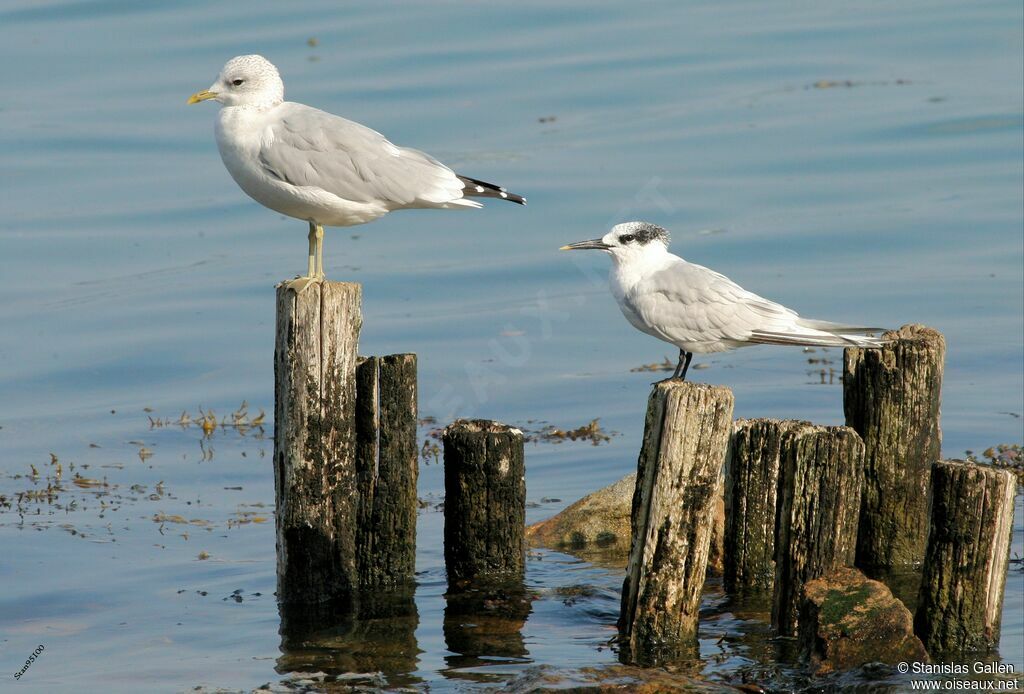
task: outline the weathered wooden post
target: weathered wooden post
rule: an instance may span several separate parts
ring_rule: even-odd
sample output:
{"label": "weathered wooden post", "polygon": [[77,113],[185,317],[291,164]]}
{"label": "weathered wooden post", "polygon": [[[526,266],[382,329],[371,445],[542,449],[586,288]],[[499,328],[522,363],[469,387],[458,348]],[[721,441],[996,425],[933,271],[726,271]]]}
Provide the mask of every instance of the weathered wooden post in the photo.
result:
{"label": "weathered wooden post", "polygon": [[782,445],[782,460],[772,616],[772,625],[780,635],[795,635],[804,584],[834,569],[854,565],[864,463],[864,445],[857,433],[848,427],[826,427],[810,425],[797,425],[784,435]]}
{"label": "weathered wooden post", "polygon": [[709,548],[707,571],[707,576],[722,576],[724,569],[724,551],[725,542],[724,537],[726,520],[724,489],[724,470],[723,479],[719,486],[719,494],[714,501],[713,518]]}
{"label": "weathered wooden post", "polygon": [[324,282],[311,284],[299,293],[283,285],[278,287],[275,356],[275,415],[274,456],[277,544],[278,600],[283,603],[310,604],[348,597],[359,582],[356,558],[356,522],[359,510],[356,492],[355,443],[355,375],[358,335],[361,325],[361,287],[356,283]]}
{"label": "weathered wooden post", "polygon": [[809,426],[808,422],[793,420],[753,419],[735,421],[726,464],[725,487],[726,524],[724,538],[724,566],[723,581],[725,589],[732,593],[771,593],[774,584],[777,495],[784,435],[795,427]]}
{"label": "weathered wooden post", "polygon": [[[881,349],[846,348],[844,355],[844,407],[847,425],[859,433],[865,444],[864,484],[856,563],[870,577],[884,580],[901,569],[918,567],[923,559],[927,540],[929,479],[933,463],[939,461],[941,441],[939,417],[945,343],[941,333],[921,325],[907,325],[886,335],[893,340]],[[901,588],[886,580],[896,594],[910,604],[916,597],[916,585]]]}
{"label": "weathered wooden post", "polygon": [[998,645],[1003,600],[1013,522],[1016,480],[1010,471],[959,461],[941,461],[933,467],[931,480],[933,498],[930,533],[915,619],[915,631],[932,655],[991,649]]}
{"label": "weathered wooden post", "polygon": [[397,354],[381,357],[364,357],[359,360],[356,372],[357,389],[356,408],[356,470],[359,513],[356,541],[359,581],[362,588],[400,584],[412,581],[415,569],[418,461],[417,432],[417,362],[415,354]]}
{"label": "weathered wooden post", "polygon": [[498,579],[523,577],[525,557],[525,477],[523,436],[521,431],[500,423],[486,420],[458,420],[447,427],[443,434],[445,483],[444,528],[444,547],[449,589],[476,578]]}
{"label": "weathered wooden post", "polygon": [[637,479],[632,508],[632,544],[622,596],[619,630],[625,643],[623,658],[649,665],[691,651],[696,642],[698,610],[706,569],[715,501],[720,491],[721,475],[731,428],[734,395],[726,388],[667,379],[654,385],[648,403],[642,449],[638,458]]}

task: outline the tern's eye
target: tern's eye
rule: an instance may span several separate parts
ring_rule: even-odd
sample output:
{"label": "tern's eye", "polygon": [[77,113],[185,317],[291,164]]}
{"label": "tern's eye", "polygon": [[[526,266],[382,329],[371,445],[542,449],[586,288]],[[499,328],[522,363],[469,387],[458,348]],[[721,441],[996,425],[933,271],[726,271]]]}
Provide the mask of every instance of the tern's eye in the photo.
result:
{"label": "tern's eye", "polygon": [[630,234],[619,236],[619,242],[623,244],[627,244],[635,240],[635,236]]}
{"label": "tern's eye", "polygon": [[235,86],[240,86],[244,83],[244,79],[234,79],[231,83]]}

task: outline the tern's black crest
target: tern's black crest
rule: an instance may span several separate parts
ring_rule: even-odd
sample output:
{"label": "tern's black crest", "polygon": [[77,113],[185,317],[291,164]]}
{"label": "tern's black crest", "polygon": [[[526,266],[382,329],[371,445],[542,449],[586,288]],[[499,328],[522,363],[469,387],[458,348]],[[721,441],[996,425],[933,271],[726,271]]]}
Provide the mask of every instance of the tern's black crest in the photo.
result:
{"label": "tern's black crest", "polygon": [[635,242],[642,247],[654,241],[659,241],[667,246],[670,241],[670,236],[667,230],[655,224],[644,222],[629,222],[615,226],[613,230],[617,233],[617,238],[621,244]]}

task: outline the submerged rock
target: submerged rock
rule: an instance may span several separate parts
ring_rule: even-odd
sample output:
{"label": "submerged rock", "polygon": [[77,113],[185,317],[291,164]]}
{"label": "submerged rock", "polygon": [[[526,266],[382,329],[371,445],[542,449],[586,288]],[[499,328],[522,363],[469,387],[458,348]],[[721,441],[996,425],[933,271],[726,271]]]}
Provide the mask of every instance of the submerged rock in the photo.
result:
{"label": "submerged rock", "polygon": [[555,549],[588,558],[598,555],[607,561],[624,566],[630,547],[630,515],[636,477],[633,473],[610,485],[582,498],[551,518],[527,527],[526,532],[527,541],[533,546]]}
{"label": "submerged rock", "polygon": [[903,662],[926,662],[928,657],[923,644],[913,632],[913,617],[907,608],[880,582],[869,579],[857,569],[841,568],[805,584],[799,619],[801,645],[817,675],[854,668],[872,662],[895,664]]}
{"label": "submerged rock", "polygon": [[[527,527],[526,538],[531,546],[558,550],[595,562],[621,567],[625,566],[630,548],[632,499],[636,483],[636,473],[631,473],[620,480],[580,499],[553,517]],[[720,495],[715,504],[715,516],[708,559],[708,575],[722,575],[725,515],[724,497]]]}

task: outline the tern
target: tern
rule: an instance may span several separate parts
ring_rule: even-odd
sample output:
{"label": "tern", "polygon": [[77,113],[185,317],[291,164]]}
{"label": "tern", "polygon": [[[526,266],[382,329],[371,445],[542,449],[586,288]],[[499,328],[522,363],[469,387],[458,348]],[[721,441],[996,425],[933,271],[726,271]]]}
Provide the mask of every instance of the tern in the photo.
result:
{"label": "tern", "polygon": [[610,289],[626,319],[637,329],[679,348],[679,359],[672,377],[684,380],[694,353],[712,353],[761,344],[776,345],[838,347],[882,347],[887,340],[871,336],[884,329],[852,326],[827,321],[802,318],[795,311],[746,290],[723,275],[703,266],[691,263],[668,251],[670,234],[662,227],[647,222],[629,222],[615,226],[602,238],[564,245],[560,250],[599,250],[611,255]]}
{"label": "tern", "polygon": [[215,127],[216,141],[225,167],[244,192],[259,203],[282,214],[309,222],[307,274],[289,284],[298,290],[324,277],[322,257],[324,226],[349,226],[370,222],[396,209],[425,208],[459,209],[483,207],[472,198],[497,198],[525,205],[525,199],[496,185],[458,174],[426,153],[413,149],[396,146],[379,133],[356,122],[298,103],[284,101],[284,86],[276,66],[260,55],[242,55],[229,60],[209,89],[196,92],[186,101],[189,105],[212,99],[222,104]]}

